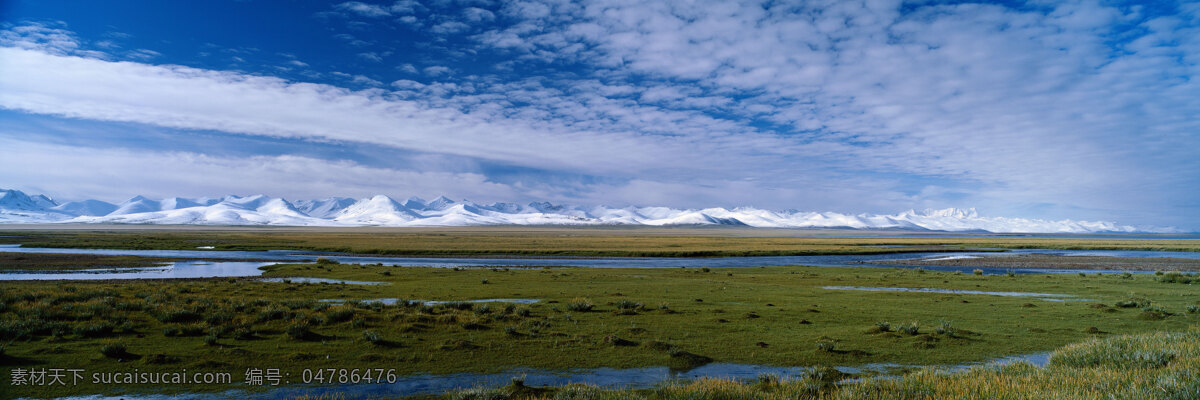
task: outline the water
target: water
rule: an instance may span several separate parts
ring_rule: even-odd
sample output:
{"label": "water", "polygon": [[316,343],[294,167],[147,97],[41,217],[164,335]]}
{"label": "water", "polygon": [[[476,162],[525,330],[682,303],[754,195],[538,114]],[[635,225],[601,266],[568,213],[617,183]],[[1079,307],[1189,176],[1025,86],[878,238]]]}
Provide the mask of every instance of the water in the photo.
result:
{"label": "water", "polygon": [[[358,300],[359,302],[368,303],[380,303],[386,305],[394,305],[403,301],[407,303],[413,303],[434,305],[458,302],[475,303],[491,303],[495,302],[500,303],[530,304],[539,302],[542,299],[487,299],[465,300],[434,301],[426,300],[407,300],[395,298],[380,298],[376,299],[370,299]],[[351,300],[343,299],[321,299],[318,301],[334,303],[343,303]]]}
{"label": "water", "polygon": [[[280,262],[312,262],[318,257],[326,257],[347,264],[381,264],[399,266],[470,267],[527,267],[558,266],[612,268],[747,267],[785,265],[848,266],[894,268],[903,266],[870,264],[874,261],[912,259],[947,254],[941,253],[763,257],[676,258],[438,258],[361,256],[293,251],[264,251],[67,249],[22,248],[15,245],[0,245],[0,252],[121,255],[221,260],[225,261],[183,261],[160,267],[63,271],[59,273],[0,273],[0,280],[63,279],[137,279],[259,276],[262,272],[259,268],[273,263],[252,260],[270,260]],[[345,386],[287,386],[263,392],[228,391],[224,392],[169,395],[143,395],[111,397],[99,395],[68,397],[75,400],[128,399],[274,399],[328,393],[345,393],[351,397],[400,396],[440,393],[458,388],[497,387],[508,384],[513,377],[524,377],[526,385],[541,386],[581,383],[608,388],[644,388],[675,380],[706,377],[746,380],[765,374],[774,374],[785,380],[804,376],[809,368],[716,363],[683,372],[663,367],[621,369],[605,368],[558,371],[519,368],[495,374],[460,373],[456,374],[402,376],[393,384],[365,384]],[[1008,254],[1103,255],[1107,256],[1200,258],[1200,253],[1043,250],[1014,250]],[[860,374],[885,373],[895,368],[918,367],[893,364],[869,364],[838,367],[843,372]],[[369,284],[382,283],[294,277],[290,278],[263,278],[271,282]],[[1049,353],[1001,358],[998,362],[1028,361],[1043,366]],[[1083,272],[1113,272],[1104,270],[1056,270],[1018,269],[1014,273]],[[974,267],[923,267],[923,269],[970,272]],[[538,299],[484,299],[477,301],[534,302]],[[1064,295],[1029,293],[1045,299],[1061,299]],[[952,370],[969,368],[982,362],[945,367]],[[981,268],[990,273],[1005,274],[1009,269]],[[962,294],[989,294],[1010,292],[995,292],[953,291]],[[996,253],[955,253],[955,256],[991,254]],[[399,299],[375,299],[384,303]]]}
{"label": "water", "polygon": [[[159,400],[176,399],[276,399],[339,394],[349,398],[397,397],[446,393],[451,390],[470,388],[495,388],[510,384],[513,378],[522,378],[527,386],[562,386],[572,384],[586,384],[608,389],[631,388],[650,388],[666,382],[711,378],[751,381],[762,375],[774,375],[783,380],[802,379],[813,369],[806,367],[784,367],[748,364],[714,363],[683,371],[664,367],[575,369],[558,371],[524,368],[517,368],[499,373],[486,374],[474,373],[430,374],[398,376],[395,383],[339,385],[294,385],[281,387],[262,392],[246,392],[238,390],[213,393],[186,393],[175,395],[122,395],[118,397],[97,395],[65,397],[58,400],[106,400],[129,399]],[[1041,367],[1047,363],[1050,353],[1036,353],[1004,357],[992,360],[954,365],[934,366],[950,372],[956,372],[983,365],[1000,365],[1022,361]],[[840,366],[834,368],[844,373],[874,375],[872,379],[898,377],[889,373],[902,368],[921,368],[925,366],[888,363],[876,363],[854,366]],[[851,382],[856,379],[849,379],[841,382]]]}
{"label": "water", "polygon": [[823,289],[836,290],[881,291],[898,292],[908,292],[931,293],[983,295],[990,295],[1010,297],[1032,297],[1050,301],[1094,301],[1090,299],[1077,299],[1075,295],[1045,293],[1023,292],[1009,292],[987,291],[964,290],[929,288],[876,287],[846,286],[824,286]]}
{"label": "water", "polygon": [[[951,254],[941,252],[841,255],[750,257],[685,258],[673,257],[567,257],[545,258],[489,257],[425,257],[361,256],[288,250],[253,251],[189,250],[62,249],[52,248],[25,248],[18,245],[0,245],[0,252],[68,254],[121,255],[190,259],[229,260],[208,262],[179,262],[165,268],[123,269],[115,273],[105,273],[101,271],[66,271],[59,273],[0,273],[0,280],[58,279],[141,279],[260,276],[259,267],[270,264],[259,260],[300,263],[314,261],[320,256],[346,264],[381,264],[391,266],[468,267],[581,267],[604,268],[697,268],[755,267],[787,265],[876,267],[883,268],[920,268],[933,271],[972,273],[974,269],[982,269],[986,275],[1065,273],[1114,273],[1114,270],[1011,268],[960,266],[911,266],[873,263],[888,260],[905,260],[932,257],[976,257],[998,254],[994,252],[958,252]],[[1019,249],[1006,251],[999,254],[1049,254],[1075,256],[1156,257],[1200,259],[1200,252],[1166,252],[1144,251]],[[1134,274],[1147,274],[1151,271],[1128,271]],[[300,282],[302,278],[290,278],[294,282]]]}
{"label": "water", "polygon": [[64,270],[53,272],[40,271],[36,272],[22,272],[0,273],[0,280],[95,280],[118,279],[162,279],[259,276],[264,272],[258,268],[274,263],[232,261],[222,262],[181,261],[167,264],[163,266],[136,268],[112,268],[73,270]]}
{"label": "water", "polygon": [[264,282],[287,283],[301,283],[334,284],[374,285],[386,285],[390,283],[386,282],[357,281],[347,280],[343,280],[323,278],[307,277],[280,277],[276,278],[263,278],[259,280]]}

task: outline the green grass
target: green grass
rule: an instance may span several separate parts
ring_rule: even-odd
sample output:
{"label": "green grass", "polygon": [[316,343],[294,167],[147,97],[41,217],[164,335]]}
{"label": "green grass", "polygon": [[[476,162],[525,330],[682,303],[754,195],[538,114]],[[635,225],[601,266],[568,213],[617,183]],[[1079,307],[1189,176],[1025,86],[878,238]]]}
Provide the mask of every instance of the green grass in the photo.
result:
{"label": "green grass", "polygon": [[92,255],[13,253],[0,252],[0,270],[30,270],[34,271],[109,268],[120,268],[153,267],[169,262],[177,261],[176,259],[156,257],[119,256]]}
{"label": "green grass", "polygon": [[[777,365],[856,365],[868,363],[945,364],[1047,350],[1094,337],[1160,331],[1183,331],[1200,319],[1186,307],[1194,304],[1194,285],[1157,283],[1152,276],[1037,275],[985,276],[896,269],[798,267],[683,269],[451,269],[312,264],[272,266],[266,276],[307,276],[366,281],[387,281],[388,285],[363,286],[332,284],[268,283],[248,279],[112,282],[0,282],[0,335],[8,366],[46,365],[106,372],[126,369],[236,372],[251,368],[280,368],[297,376],[303,368],[354,367],[395,367],[398,374],[502,371],[516,366],[552,369],[676,365],[683,368],[708,361]],[[918,287],[1073,294],[1096,301],[1067,302],[980,295],[822,290],[825,285]],[[451,301],[492,298],[535,298],[543,301],[527,305],[452,303],[440,305],[317,302],[324,298],[355,299],[390,298]],[[51,396],[114,390],[85,385],[72,388],[17,389],[16,395]],[[104,346],[124,345],[126,357],[111,358],[101,353]],[[1168,312],[1159,319],[1143,318],[1149,306]],[[216,390],[221,387],[185,386],[168,390]],[[1131,309],[1097,306],[1132,301]],[[889,321],[890,331],[880,332],[879,321]]]}
{"label": "green grass", "polygon": [[874,379],[839,385],[830,384],[841,376],[819,368],[798,379],[782,380],[772,376],[762,376],[751,382],[711,379],[665,384],[652,389],[630,390],[606,390],[584,384],[552,388],[532,388],[516,382],[505,387],[490,389],[478,388],[455,391],[444,396],[448,400],[473,399],[507,400],[512,399],[663,400],[721,399],[855,399],[1047,399],[1169,399],[1190,400],[1200,397],[1200,330],[1194,329],[1181,333],[1155,333],[1095,339],[1066,346],[1054,352],[1047,368],[1038,368],[1024,362],[1001,366],[979,366],[964,372],[950,373],[934,368],[921,370],[896,379]]}
{"label": "green grass", "polygon": [[219,250],[252,250],[285,249],[331,251],[391,255],[492,255],[567,256],[640,256],[663,257],[760,256],[884,253],[923,251],[957,251],[963,248],[1024,248],[1200,251],[1200,240],[1158,239],[1126,239],[1103,237],[1088,239],[971,237],[967,235],[862,238],[846,237],[820,237],[820,231],[622,227],[579,228],[575,227],[472,227],[456,228],[359,229],[355,230],[279,228],[208,230],[158,228],[109,230],[95,229],[65,230],[24,230],[0,231],[0,243],[22,244],[31,247],[148,249],[194,249],[201,246],[212,246]]}

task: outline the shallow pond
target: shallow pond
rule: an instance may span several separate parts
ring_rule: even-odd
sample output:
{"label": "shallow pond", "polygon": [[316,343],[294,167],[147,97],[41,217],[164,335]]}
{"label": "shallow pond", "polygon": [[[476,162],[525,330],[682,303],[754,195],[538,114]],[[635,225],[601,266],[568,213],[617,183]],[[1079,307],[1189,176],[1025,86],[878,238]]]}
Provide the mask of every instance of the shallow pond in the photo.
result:
{"label": "shallow pond", "polygon": [[162,266],[133,268],[104,268],[77,270],[64,270],[60,272],[46,272],[45,270],[25,272],[8,272],[0,273],[0,280],[95,280],[118,279],[165,279],[188,278],[231,277],[244,277],[261,275],[263,271],[258,268],[274,263],[261,262],[229,261],[225,262],[181,261],[166,264]]}
{"label": "shallow pond", "polygon": [[[0,280],[65,279],[136,279],[256,276],[262,274],[258,268],[269,263],[243,260],[267,260],[279,262],[313,262],[320,256],[346,264],[379,264],[393,266],[463,267],[581,267],[604,268],[645,268],[754,267],[788,265],[872,267],[887,268],[921,268],[926,270],[969,273],[980,268],[985,274],[996,275],[1009,273],[1022,274],[1063,273],[1115,273],[1111,270],[1073,269],[998,268],[966,266],[916,266],[872,264],[879,261],[914,259],[932,257],[975,257],[997,253],[962,252],[949,254],[941,252],[841,255],[749,257],[686,258],[674,257],[567,257],[545,258],[495,257],[427,257],[365,256],[285,250],[259,251],[80,249],[26,248],[15,245],[0,245],[0,252],[15,252],[61,254],[127,255],[135,256],[183,258],[231,261],[181,262],[164,268],[124,269],[114,273],[107,273],[103,270],[89,271],[65,271],[61,273],[0,273]],[[1006,251],[1002,254],[1055,254],[1073,256],[1162,257],[1200,259],[1200,252],[1181,252],[1022,249]],[[1151,271],[1128,271],[1135,274]],[[288,278],[299,283],[301,278]]]}
{"label": "shallow pond", "polygon": [[[462,302],[465,303],[504,303],[527,304],[537,303],[541,299],[487,299],[465,300],[423,300],[409,299],[387,298],[380,298],[376,299],[364,299],[356,301],[363,303],[380,303],[384,305],[394,305],[402,301],[411,304],[426,304],[433,305]],[[321,299],[317,301],[336,303],[342,303],[352,301],[348,299]]]}
{"label": "shallow pond", "polygon": [[[784,380],[803,378],[812,370],[808,367],[781,367],[743,364],[713,363],[686,371],[674,370],[667,367],[654,367],[619,369],[611,368],[579,369],[560,371],[518,368],[499,373],[488,374],[468,373],[399,376],[395,383],[315,386],[292,385],[261,392],[247,392],[236,390],[219,393],[163,395],[81,396],[66,397],[59,400],[106,400],[129,399],[161,400],[174,399],[282,399],[306,396],[341,395],[350,398],[397,397],[443,393],[450,390],[466,388],[494,388],[510,384],[513,378],[522,378],[527,386],[562,386],[570,384],[588,384],[610,389],[625,388],[649,388],[666,382],[704,378],[714,378],[751,381],[762,375],[774,375]],[[982,365],[1002,365],[1017,362],[1028,362],[1040,367],[1048,361],[1049,353],[1037,353],[999,358],[982,362],[937,366],[947,371],[959,371]],[[888,373],[900,369],[919,368],[923,366],[884,363],[834,367],[841,372],[886,379],[897,377]]]}
{"label": "shallow pond", "polygon": [[933,293],[981,295],[990,295],[1010,297],[1031,297],[1049,301],[1093,301],[1090,299],[1080,299],[1073,295],[1046,293],[1020,292],[981,291],[971,290],[965,290],[930,288],[877,287],[843,286],[824,286],[823,289],[838,290],[875,291]]}
{"label": "shallow pond", "polygon": [[279,277],[275,278],[263,278],[258,280],[265,282],[286,283],[306,283],[329,284],[341,284],[364,285],[386,285],[390,283],[386,282],[357,281],[310,277]]}

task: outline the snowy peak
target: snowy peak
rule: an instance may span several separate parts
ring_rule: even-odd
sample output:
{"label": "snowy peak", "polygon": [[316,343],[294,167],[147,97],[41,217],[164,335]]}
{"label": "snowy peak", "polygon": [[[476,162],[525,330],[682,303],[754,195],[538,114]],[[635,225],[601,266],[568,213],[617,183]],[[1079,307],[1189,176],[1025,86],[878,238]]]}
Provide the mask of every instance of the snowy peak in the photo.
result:
{"label": "snowy peak", "polygon": [[6,189],[8,190],[0,190],[0,208],[16,211],[42,211],[59,205],[44,195],[32,196],[28,196],[23,192],[16,190]]}
{"label": "snowy peak", "polygon": [[828,228],[921,230],[957,232],[980,231],[999,233],[1093,233],[1116,232],[1176,232],[1169,229],[1137,228],[1103,221],[1045,220],[980,216],[977,210],[955,208],[906,211],[895,215],[845,214],[833,212],[775,211],[744,207],[733,208],[679,209],[664,207],[630,207],[616,208],[601,206],[586,208],[552,204],[547,202],[477,204],[466,200],[458,201],[442,196],[429,201],[414,196],[401,203],[383,195],[360,199],[337,197],[315,200],[290,201],[263,195],[189,199],[175,197],[159,200],[136,196],[116,205],[97,200],[88,200],[58,204],[44,195],[30,196],[18,190],[0,190],[0,223],[107,223],[140,224],[348,226],[459,226],[484,225],[734,225],[770,228]]}
{"label": "snowy peak", "polygon": [[417,196],[413,196],[406,200],[403,204],[406,208],[417,210],[415,209],[422,209],[426,208],[427,204],[425,200]]}
{"label": "snowy peak", "polygon": [[152,200],[140,195],[137,195],[119,204],[117,209],[110,214],[118,215],[133,214],[160,211],[162,206],[159,202]]}
{"label": "snowy peak", "polygon": [[350,198],[338,197],[315,200],[304,200],[293,202],[297,209],[301,212],[312,217],[327,219],[334,217],[348,207],[354,204],[357,200]]}
{"label": "snowy peak", "polygon": [[953,208],[948,208],[944,209],[927,209],[919,213],[913,210],[900,214],[905,215],[925,217],[938,217],[962,219],[979,218],[978,211],[974,208],[963,209]]}
{"label": "snowy peak", "polygon": [[332,220],[340,222],[363,225],[387,225],[402,224],[423,217],[387,196],[377,195],[370,198],[360,200],[346,208]]}
{"label": "snowy peak", "polygon": [[102,216],[111,214],[117,209],[117,205],[97,200],[85,200],[83,201],[69,202],[53,207],[52,209],[63,213],[78,216]]}
{"label": "snowy peak", "polygon": [[439,196],[433,200],[429,201],[424,208],[426,210],[444,210],[453,206],[456,202],[448,198],[443,196]]}

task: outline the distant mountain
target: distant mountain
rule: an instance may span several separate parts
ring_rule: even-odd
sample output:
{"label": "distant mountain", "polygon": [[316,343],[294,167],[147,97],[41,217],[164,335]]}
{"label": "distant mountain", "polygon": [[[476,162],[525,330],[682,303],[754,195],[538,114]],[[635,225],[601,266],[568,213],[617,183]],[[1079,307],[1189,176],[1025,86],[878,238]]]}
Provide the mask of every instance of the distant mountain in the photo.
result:
{"label": "distant mountain", "polygon": [[37,223],[54,222],[69,219],[78,214],[54,209],[60,205],[45,195],[29,196],[19,190],[8,190],[0,189],[0,222],[27,223]]}
{"label": "distant mountain", "polygon": [[103,216],[111,214],[119,208],[113,204],[97,200],[85,200],[84,201],[68,202],[55,206],[50,209],[74,216]]}
{"label": "distant mountain", "polygon": [[310,216],[325,219],[332,218],[350,206],[356,203],[356,200],[351,198],[336,197],[327,199],[313,200],[304,200],[292,202],[298,210]]}
{"label": "distant mountain", "polygon": [[722,225],[779,228],[818,228],[887,229],[962,232],[980,231],[998,233],[1086,233],[1175,232],[1168,229],[1142,229],[1100,221],[1046,220],[980,216],[975,209],[910,210],[893,215],[851,215],[831,212],[775,211],[744,207],[738,208],[677,209],[665,207],[585,208],[539,202],[526,204],[496,203],[481,205],[465,200],[457,201],[441,196],[429,201],[413,196],[402,203],[383,195],[360,199],[338,197],[316,200],[291,201],[262,195],[188,199],[172,198],[157,200],[136,196],[119,204],[88,200],[59,204],[45,195],[30,196],[18,190],[0,190],[0,223],[81,223],[233,225],[342,226],[462,226],[485,225]]}

